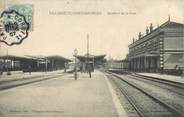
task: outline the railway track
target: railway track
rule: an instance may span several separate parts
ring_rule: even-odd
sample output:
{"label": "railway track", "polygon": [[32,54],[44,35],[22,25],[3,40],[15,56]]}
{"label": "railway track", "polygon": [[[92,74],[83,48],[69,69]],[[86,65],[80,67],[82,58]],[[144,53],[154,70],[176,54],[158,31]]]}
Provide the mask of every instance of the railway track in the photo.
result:
{"label": "railway track", "polygon": [[134,73],[130,75],[138,77],[140,78],[149,79],[153,81],[163,83],[168,85],[173,86],[184,89],[184,83],[182,83],[178,82],[165,79],[155,78],[157,77],[146,76],[139,74]]}
{"label": "railway track", "polygon": [[126,75],[130,78],[131,78],[142,81],[143,82],[144,82],[157,86],[161,88],[166,89],[177,94],[178,95],[184,96],[184,84],[182,83],[172,81],[159,79],[158,78],[154,78],[140,75],[136,74],[132,74],[130,75]]}
{"label": "railway track", "polygon": [[[142,117],[184,117],[184,114],[180,111],[172,106],[156,97],[145,89],[139,86],[138,85],[127,80],[126,79],[126,78],[119,77],[118,75],[111,73],[107,72],[106,74],[112,81],[126,98],[132,106],[137,113],[137,116]],[[136,116],[134,112],[134,114],[130,116]]]}

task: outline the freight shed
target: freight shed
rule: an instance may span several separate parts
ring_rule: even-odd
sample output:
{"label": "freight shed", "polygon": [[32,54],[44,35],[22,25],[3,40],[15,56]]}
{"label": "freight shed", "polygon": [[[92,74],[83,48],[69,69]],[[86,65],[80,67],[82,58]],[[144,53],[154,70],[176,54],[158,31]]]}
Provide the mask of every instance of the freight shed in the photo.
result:
{"label": "freight shed", "polygon": [[65,58],[60,56],[49,56],[45,57],[33,56],[23,56],[7,55],[3,55],[5,56],[0,56],[0,71],[22,71],[26,72],[31,71],[51,71],[55,70],[62,69],[64,68],[66,63],[70,62],[71,60]]}

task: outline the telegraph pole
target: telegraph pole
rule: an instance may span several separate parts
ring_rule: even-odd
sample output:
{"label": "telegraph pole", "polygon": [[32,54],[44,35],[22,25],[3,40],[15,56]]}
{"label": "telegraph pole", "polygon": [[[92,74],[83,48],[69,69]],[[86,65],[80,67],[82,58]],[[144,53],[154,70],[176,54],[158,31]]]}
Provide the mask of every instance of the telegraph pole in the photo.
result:
{"label": "telegraph pole", "polygon": [[89,34],[87,34],[87,63],[88,65],[89,53]]}
{"label": "telegraph pole", "polygon": [[87,72],[88,68],[87,70],[88,65],[88,61],[89,49],[89,35],[87,33],[87,39],[86,37],[87,41],[87,48],[86,52],[87,50],[86,55],[86,67],[85,71]]}
{"label": "telegraph pole", "polygon": [[78,52],[76,48],[74,51],[75,60],[74,71],[74,77],[76,81],[77,79],[77,58],[76,57]]}
{"label": "telegraph pole", "polygon": [[91,79],[91,67],[89,61],[89,34],[87,34],[87,72],[89,72],[89,76]]}

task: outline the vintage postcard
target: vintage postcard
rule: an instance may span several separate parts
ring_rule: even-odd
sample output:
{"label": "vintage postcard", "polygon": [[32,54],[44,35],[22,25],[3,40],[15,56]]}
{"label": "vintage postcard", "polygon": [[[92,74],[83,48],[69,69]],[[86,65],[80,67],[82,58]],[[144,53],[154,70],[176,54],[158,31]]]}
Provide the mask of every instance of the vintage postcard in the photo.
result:
{"label": "vintage postcard", "polygon": [[184,6],[184,0],[0,0],[0,117],[184,117]]}

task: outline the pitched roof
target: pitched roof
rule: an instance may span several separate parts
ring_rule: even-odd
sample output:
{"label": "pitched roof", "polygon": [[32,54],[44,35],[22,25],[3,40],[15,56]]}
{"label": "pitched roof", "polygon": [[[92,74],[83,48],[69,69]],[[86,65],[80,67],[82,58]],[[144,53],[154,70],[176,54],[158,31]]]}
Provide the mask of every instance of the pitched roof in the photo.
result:
{"label": "pitched roof", "polygon": [[55,59],[60,60],[67,62],[71,62],[71,60],[58,55],[53,55],[45,57],[48,59],[54,59],[57,60]]}
{"label": "pitched roof", "polygon": [[84,55],[78,55],[74,56],[81,60],[85,60],[86,58],[93,59],[93,58],[96,59],[102,59],[107,55],[103,54],[105,55],[88,55],[90,56]]}
{"label": "pitched roof", "polygon": [[140,40],[144,38],[153,34],[158,34],[161,32],[158,30],[170,27],[175,27],[184,28],[184,24],[171,21],[166,21],[166,22],[162,24],[163,25],[156,27],[158,28],[153,29],[153,31],[149,33],[148,34],[143,36],[139,39],[133,43],[129,44],[128,48],[129,47],[130,47],[135,44],[136,46],[138,41],[138,44]]}

